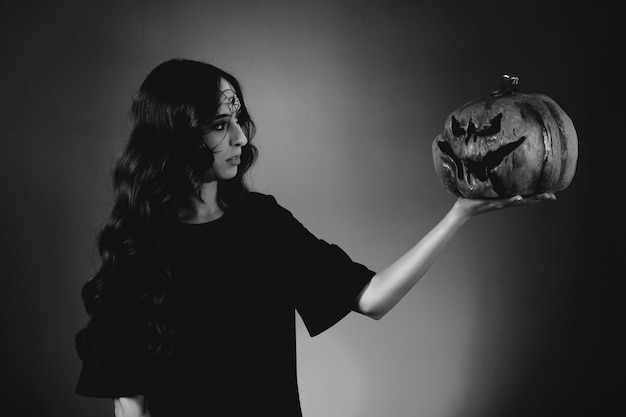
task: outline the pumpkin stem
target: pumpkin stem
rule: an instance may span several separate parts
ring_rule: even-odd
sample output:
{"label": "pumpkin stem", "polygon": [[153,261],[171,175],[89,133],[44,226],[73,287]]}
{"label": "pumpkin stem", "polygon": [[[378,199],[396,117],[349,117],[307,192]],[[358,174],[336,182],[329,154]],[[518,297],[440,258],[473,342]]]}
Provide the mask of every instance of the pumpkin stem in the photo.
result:
{"label": "pumpkin stem", "polygon": [[504,74],[506,75],[502,75],[501,80],[500,86],[498,90],[492,91],[491,96],[496,97],[505,96],[517,94],[518,92],[519,76],[511,76]]}

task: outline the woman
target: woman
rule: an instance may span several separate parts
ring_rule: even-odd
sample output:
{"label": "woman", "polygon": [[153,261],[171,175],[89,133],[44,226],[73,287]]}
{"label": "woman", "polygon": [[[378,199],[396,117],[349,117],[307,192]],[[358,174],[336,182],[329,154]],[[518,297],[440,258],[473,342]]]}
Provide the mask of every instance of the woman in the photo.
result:
{"label": "woman", "polygon": [[102,261],[98,272],[83,286],[83,300],[90,319],[76,337],[76,348],[84,364],[75,392],[83,396],[113,398],[116,416],[155,416],[210,415],[212,410],[224,410],[231,415],[301,416],[296,374],[295,314],[297,310],[312,337],[329,328],[352,310],[379,320],[415,285],[458,229],[469,219],[483,212],[555,198],[554,194],[486,201],[458,199],[442,221],[408,252],[378,274],[353,261],[340,248],[316,238],[270,196],[248,191],[242,178],[257,158],[252,141],[255,129],[236,78],[218,68],[202,62],[176,59],[158,65],[143,82],[132,104],[133,131],[114,171],[115,201],[110,219],[100,234],[98,243]]}

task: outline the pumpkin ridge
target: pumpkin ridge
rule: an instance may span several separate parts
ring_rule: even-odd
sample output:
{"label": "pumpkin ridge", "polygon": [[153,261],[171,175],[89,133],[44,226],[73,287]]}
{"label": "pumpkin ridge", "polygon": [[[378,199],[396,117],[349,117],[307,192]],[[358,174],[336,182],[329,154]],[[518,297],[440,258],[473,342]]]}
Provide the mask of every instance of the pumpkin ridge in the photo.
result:
{"label": "pumpkin ridge", "polygon": [[549,130],[546,128],[541,111],[534,107],[531,103],[525,102],[517,102],[516,104],[520,109],[522,117],[524,117],[524,110],[530,115],[541,129],[543,140],[543,155],[540,173],[536,177],[532,187],[534,195],[542,191],[540,185],[542,184],[546,165],[548,161],[549,154],[552,150],[552,139]]}
{"label": "pumpkin ridge", "polygon": [[560,138],[561,150],[561,165],[558,180],[555,185],[559,187],[562,186],[563,181],[565,177],[567,171],[566,167],[567,163],[567,159],[566,156],[569,155],[569,145],[566,134],[562,114],[554,104],[548,101],[544,101],[551,115],[556,122],[559,133]]}

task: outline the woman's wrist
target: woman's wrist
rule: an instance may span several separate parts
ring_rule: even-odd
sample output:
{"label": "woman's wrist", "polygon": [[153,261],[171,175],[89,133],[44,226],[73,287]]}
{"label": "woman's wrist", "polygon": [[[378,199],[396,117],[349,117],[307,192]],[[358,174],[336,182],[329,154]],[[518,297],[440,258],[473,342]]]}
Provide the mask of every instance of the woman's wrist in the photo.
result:
{"label": "woman's wrist", "polygon": [[446,216],[451,223],[459,228],[461,226],[473,217],[472,212],[466,204],[463,204],[462,198],[458,198]]}

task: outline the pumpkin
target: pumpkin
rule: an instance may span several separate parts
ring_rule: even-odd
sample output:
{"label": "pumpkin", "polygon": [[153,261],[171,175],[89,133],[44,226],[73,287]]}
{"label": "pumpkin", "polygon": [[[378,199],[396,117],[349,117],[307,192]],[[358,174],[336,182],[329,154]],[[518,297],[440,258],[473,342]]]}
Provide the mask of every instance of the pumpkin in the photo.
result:
{"label": "pumpkin", "polygon": [[574,126],[570,118],[555,101],[545,95],[530,93],[523,94],[518,91],[519,77],[504,75],[499,89],[485,97],[467,103],[456,110],[447,117],[443,131],[433,141],[432,150],[435,169],[444,188],[452,194],[466,198],[479,199],[504,198],[519,195],[526,196],[547,192],[555,193],[568,187],[574,176],[578,154],[578,140]]}

